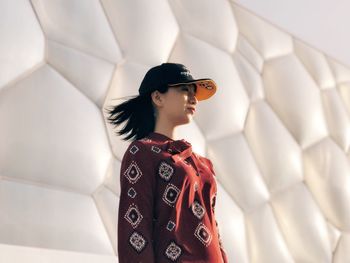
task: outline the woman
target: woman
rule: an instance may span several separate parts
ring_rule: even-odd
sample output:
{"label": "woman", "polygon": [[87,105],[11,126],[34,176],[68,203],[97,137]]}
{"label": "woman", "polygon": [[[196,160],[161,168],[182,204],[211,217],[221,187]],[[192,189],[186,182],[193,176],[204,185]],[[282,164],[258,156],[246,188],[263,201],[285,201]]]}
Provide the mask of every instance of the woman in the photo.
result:
{"label": "woman", "polygon": [[173,140],[173,133],[176,126],[188,123],[192,118],[198,101],[210,98],[216,91],[216,83],[210,79],[203,79],[195,80],[184,65],[175,63],[164,63],[150,69],[146,74],[139,89],[139,95],[109,110],[109,122],[117,126],[127,120],[125,127],[116,134],[120,135],[131,132],[124,140],[134,137],[122,159],[120,175],[120,184],[121,188],[118,215],[118,254],[120,263],[128,262],[132,263],[141,262],[149,263],[158,262],[228,262],[227,257],[221,242],[214,212],[217,188],[212,162],[208,159],[192,152],[191,144],[184,139],[178,140]]}

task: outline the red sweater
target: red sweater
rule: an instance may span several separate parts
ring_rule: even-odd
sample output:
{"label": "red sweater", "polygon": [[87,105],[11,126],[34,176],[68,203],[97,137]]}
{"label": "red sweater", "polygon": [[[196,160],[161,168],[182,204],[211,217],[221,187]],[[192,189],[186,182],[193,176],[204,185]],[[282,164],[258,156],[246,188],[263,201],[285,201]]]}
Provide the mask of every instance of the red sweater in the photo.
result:
{"label": "red sweater", "polygon": [[123,157],[121,165],[120,182],[121,189],[118,216],[118,255],[120,263],[149,263],[182,262],[215,263],[228,262],[220,237],[214,211],[217,191],[217,186],[212,161],[193,152],[191,144],[185,140],[174,140],[162,134],[152,131],[147,137],[131,142]]}

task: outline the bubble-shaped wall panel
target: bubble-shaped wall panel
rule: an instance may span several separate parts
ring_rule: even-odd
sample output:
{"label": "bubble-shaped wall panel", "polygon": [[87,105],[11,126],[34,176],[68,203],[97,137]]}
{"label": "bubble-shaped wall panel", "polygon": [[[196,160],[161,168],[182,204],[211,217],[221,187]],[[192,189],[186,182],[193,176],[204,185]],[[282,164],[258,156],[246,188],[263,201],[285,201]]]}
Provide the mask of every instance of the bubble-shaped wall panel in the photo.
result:
{"label": "bubble-shaped wall panel", "polygon": [[0,11],[1,23],[0,30],[1,38],[0,47],[1,53],[0,66],[1,70],[0,79],[0,90],[7,84],[20,77],[27,72],[29,72],[44,60],[45,50],[45,37],[41,29],[35,13],[29,0],[16,0],[14,1],[10,1],[2,2]]}
{"label": "bubble-shaped wall panel", "polygon": [[189,140],[196,152],[211,159],[217,176],[218,189],[216,215],[223,244],[230,262],[250,263],[331,263],[350,262],[350,129],[350,70],[327,55],[253,14],[232,1],[188,0],[161,1],[61,0],[13,0],[0,3],[1,39],[0,48],[0,254],[0,262],[94,262],[105,263],[118,262],[117,217],[120,190],[120,162],[129,143],[116,136],[113,128],[106,121],[103,109],[115,103],[114,98],[136,94],[145,72],[151,67],[167,61],[184,63],[196,78],[211,77],[218,83],[218,91],[210,100],[199,103],[192,123],[176,128],[176,137]]}

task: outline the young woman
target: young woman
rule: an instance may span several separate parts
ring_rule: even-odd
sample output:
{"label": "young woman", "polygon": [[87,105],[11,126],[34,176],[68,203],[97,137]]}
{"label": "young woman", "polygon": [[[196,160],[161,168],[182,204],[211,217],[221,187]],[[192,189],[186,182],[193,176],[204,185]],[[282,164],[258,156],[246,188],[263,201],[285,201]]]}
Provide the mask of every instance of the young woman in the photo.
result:
{"label": "young woman", "polygon": [[222,245],[214,212],[217,189],[212,161],[193,152],[191,144],[184,139],[178,140],[172,139],[175,126],[190,123],[198,102],[209,98],[216,92],[216,83],[210,79],[193,79],[189,71],[184,65],[175,63],[164,63],[150,69],[146,74],[139,89],[139,95],[109,110],[108,121],[116,126],[126,121],[125,127],[116,134],[120,135],[131,132],[124,140],[134,138],[127,149],[122,159],[120,175],[120,184],[121,188],[118,215],[118,255],[120,263],[189,262],[217,263],[228,262],[226,253]]}

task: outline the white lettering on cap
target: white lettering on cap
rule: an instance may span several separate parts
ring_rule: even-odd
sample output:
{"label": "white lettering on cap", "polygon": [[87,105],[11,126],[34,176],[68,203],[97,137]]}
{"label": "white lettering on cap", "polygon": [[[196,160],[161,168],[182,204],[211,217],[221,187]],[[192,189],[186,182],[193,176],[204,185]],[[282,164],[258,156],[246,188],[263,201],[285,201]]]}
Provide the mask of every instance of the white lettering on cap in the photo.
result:
{"label": "white lettering on cap", "polygon": [[190,74],[190,72],[188,71],[184,71],[179,73],[182,75],[184,75],[189,76]]}

